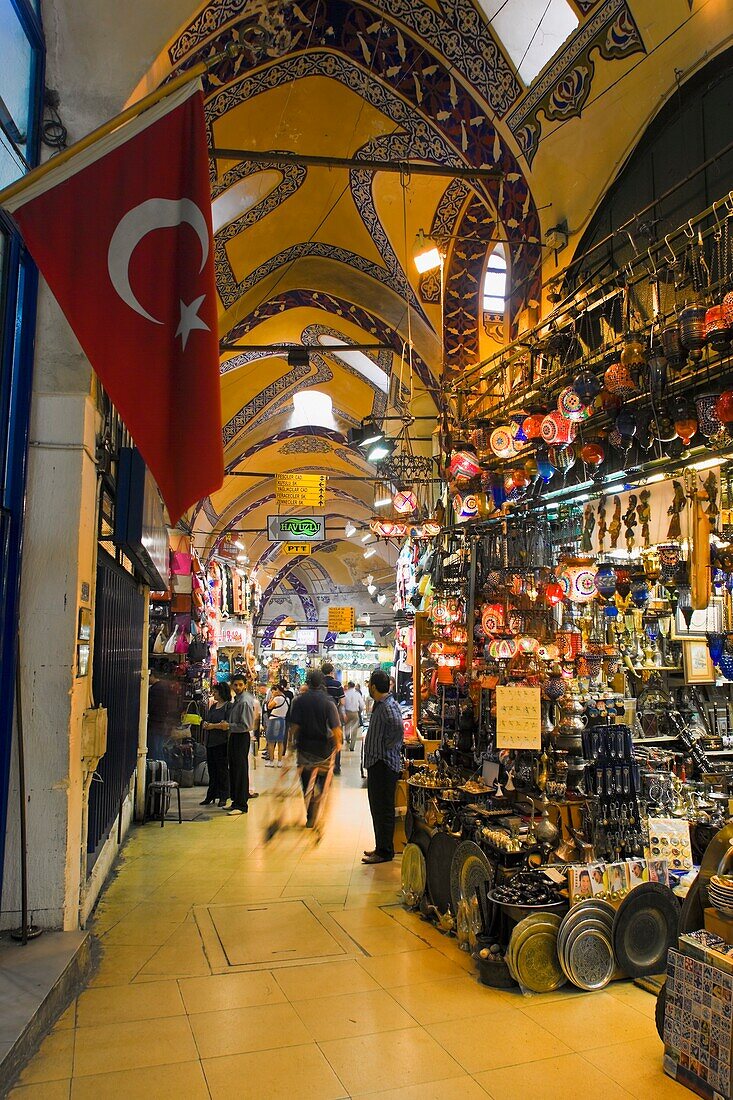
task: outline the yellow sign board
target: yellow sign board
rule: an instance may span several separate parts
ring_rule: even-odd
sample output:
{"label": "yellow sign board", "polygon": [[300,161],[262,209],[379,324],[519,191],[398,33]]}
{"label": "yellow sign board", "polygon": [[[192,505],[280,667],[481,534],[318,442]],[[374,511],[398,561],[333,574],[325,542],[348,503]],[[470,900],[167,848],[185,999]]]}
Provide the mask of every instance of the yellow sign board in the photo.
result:
{"label": "yellow sign board", "polygon": [[290,556],[309,555],[312,551],[311,544],[307,543],[285,543],[283,546],[283,550],[286,555]]}
{"label": "yellow sign board", "polygon": [[329,608],[328,613],[328,629],[333,632],[340,633],[346,633],[354,630],[355,622],[355,609],[351,607],[334,606]]}
{"label": "yellow sign board", "polygon": [[541,708],[539,687],[499,686],[496,690],[496,747],[500,749],[541,749]]}
{"label": "yellow sign board", "polygon": [[325,475],[300,474],[277,474],[275,478],[275,490],[277,502],[282,505],[289,506],[323,506],[325,502],[326,484],[326,479]]}

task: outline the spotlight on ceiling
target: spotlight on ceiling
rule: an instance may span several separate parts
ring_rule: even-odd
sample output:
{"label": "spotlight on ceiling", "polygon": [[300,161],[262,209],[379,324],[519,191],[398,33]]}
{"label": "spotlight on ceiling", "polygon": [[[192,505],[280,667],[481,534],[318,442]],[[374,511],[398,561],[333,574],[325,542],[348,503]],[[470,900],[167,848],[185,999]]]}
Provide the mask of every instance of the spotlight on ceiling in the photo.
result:
{"label": "spotlight on ceiling", "polygon": [[367,559],[375,555],[377,551],[376,552],[376,548],[372,547],[366,550],[363,555],[364,558]]}
{"label": "spotlight on ceiling", "polygon": [[373,505],[375,509],[389,506],[392,502],[392,496],[386,496],[375,500]]}
{"label": "spotlight on ceiling", "polygon": [[371,597],[377,593],[377,586],[372,583],[367,586],[367,591]]}
{"label": "spotlight on ceiling", "polygon": [[351,521],[347,521],[345,525],[344,532],[346,538],[350,538],[356,533],[357,529],[355,525]]}
{"label": "spotlight on ceiling", "polygon": [[382,606],[386,605],[387,597],[385,593],[380,593],[377,597],[377,602]]}
{"label": "spotlight on ceiling", "polygon": [[384,433],[371,416],[363,419],[358,427],[350,429],[347,435],[347,440],[350,446],[366,449],[384,438]]}
{"label": "spotlight on ceiling", "polygon": [[442,257],[434,240],[430,237],[426,237],[424,231],[420,229],[417,235],[413,253],[413,257],[416,269],[420,274],[424,274],[441,266],[442,262]]}
{"label": "spotlight on ceiling", "polygon": [[372,537],[371,532],[367,532],[366,534],[362,536],[360,542],[361,540],[363,544],[364,543],[368,542],[371,538]]}
{"label": "spotlight on ceiling", "polygon": [[309,362],[309,349],[300,346],[289,349],[287,358],[289,368],[308,366]]}
{"label": "spotlight on ceiling", "polygon": [[369,463],[375,463],[390,456],[393,452],[395,448],[395,441],[389,439],[383,438],[374,442],[367,451],[366,458]]}

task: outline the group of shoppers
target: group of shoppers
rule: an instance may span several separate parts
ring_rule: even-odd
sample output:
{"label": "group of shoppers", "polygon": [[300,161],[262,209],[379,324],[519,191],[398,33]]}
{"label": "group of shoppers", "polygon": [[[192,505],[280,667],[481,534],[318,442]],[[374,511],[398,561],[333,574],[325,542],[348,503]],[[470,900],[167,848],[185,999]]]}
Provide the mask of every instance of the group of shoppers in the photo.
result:
{"label": "group of shoppers", "polygon": [[[264,718],[268,767],[280,766],[289,741],[295,747],[307,812],[307,824],[313,825],[333,774],[340,774],[341,749],[345,734],[350,751],[354,749],[366,707],[364,698],[352,680],[344,690],[329,661],[310,671],[301,693],[294,697],[284,679],[270,688],[264,701],[264,715],[244,673],[236,672],[231,682],[215,682],[212,691],[213,699],[201,728],[205,731],[209,784],[202,806],[216,803],[233,817],[248,813],[248,801],[258,794],[249,790],[249,754],[252,739]],[[379,668],[372,673],[367,688],[371,711],[363,752],[363,766],[366,770],[368,799],[375,833],[375,848],[364,852],[364,864],[387,862],[394,858],[395,792],[402,766],[403,720],[388,674]],[[151,673],[149,720],[151,745],[162,739],[170,708],[167,684]]]}

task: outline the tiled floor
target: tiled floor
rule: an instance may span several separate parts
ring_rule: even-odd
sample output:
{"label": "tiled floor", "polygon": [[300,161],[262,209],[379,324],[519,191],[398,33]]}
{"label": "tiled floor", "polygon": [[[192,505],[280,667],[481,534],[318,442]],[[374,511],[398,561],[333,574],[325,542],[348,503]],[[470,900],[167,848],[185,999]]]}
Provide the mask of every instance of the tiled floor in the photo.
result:
{"label": "tiled floor", "polygon": [[[628,983],[614,983],[603,994],[582,994],[565,989],[544,998],[491,990],[477,984],[470,959],[447,937],[398,905],[399,863],[365,868],[361,863],[362,849],[374,846],[365,795],[359,779],[357,757],[346,754],[343,776],[336,780],[325,837],[317,848],[305,830],[284,832],[266,847],[262,840],[270,801],[266,794],[279,773],[259,767],[252,781],[263,793],[246,817],[230,818],[216,810],[204,820],[135,830],[127,846],[122,867],[100,902],[93,927],[103,946],[102,961],[89,986],[57,1024],[11,1094],[17,1100],[136,1098],[331,1100],[353,1096],[395,1100],[522,1100],[573,1100],[592,1095],[604,1100],[683,1098],[690,1095],[661,1072],[662,1049],[653,1022],[654,998]],[[313,898],[357,945],[344,959],[295,965],[269,964],[269,969],[216,974],[200,930],[201,909],[230,905],[227,937],[242,938],[242,958],[262,947],[262,916],[247,919],[245,909],[256,903],[299,897]],[[272,957],[287,937],[277,937],[274,916]],[[323,937],[302,925],[316,947]]]}

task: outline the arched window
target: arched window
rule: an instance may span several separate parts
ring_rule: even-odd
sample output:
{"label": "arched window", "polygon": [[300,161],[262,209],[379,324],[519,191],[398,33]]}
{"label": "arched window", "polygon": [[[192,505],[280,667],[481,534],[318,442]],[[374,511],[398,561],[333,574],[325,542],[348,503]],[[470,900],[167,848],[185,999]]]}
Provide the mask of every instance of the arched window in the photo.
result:
{"label": "arched window", "polygon": [[504,249],[501,244],[497,244],[490,255],[484,279],[483,290],[483,312],[504,317],[506,306],[507,280],[507,263]]}

